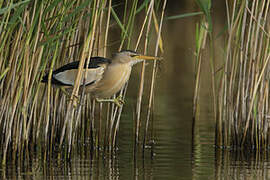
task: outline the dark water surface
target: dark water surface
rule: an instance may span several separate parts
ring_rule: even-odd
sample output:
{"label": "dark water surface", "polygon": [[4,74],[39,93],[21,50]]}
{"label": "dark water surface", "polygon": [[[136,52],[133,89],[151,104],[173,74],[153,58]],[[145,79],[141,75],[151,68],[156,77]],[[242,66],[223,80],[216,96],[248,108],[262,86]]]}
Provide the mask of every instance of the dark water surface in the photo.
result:
{"label": "dark water surface", "polygon": [[[142,153],[138,153],[134,157],[133,146],[133,123],[131,118],[123,119],[120,126],[120,132],[118,142],[118,146],[119,150],[112,156],[105,154],[101,151],[90,155],[90,150],[86,147],[82,147],[74,153],[74,157],[69,161],[62,158],[53,158],[44,162],[41,157],[32,154],[28,161],[23,162],[23,164],[8,164],[1,168],[1,179],[106,179],[171,179],[265,179],[269,179],[269,159],[266,154],[236,153],[226,151],[216,150],[214,146],[214,124],[211,111],[207,108],[201,109],[201,115],[195,127],[194,139],[192,141],[191,114],[191,99],[182,94],[176,97],[159,96],[156,101],[160,103],[155,114],[155,144],[152,150],[147,149],[143,157]],[[173,94],[178,89],[170,89],[162,88],[158,93],[165,94]],[[205,107],[212,103],[205,101]],[[124,117],[129,115],[124,113]]]}
{"label": "dark water surface", "polygon": [[[165,22],[163,35],[165,49],[164,60],[157,81],[157,90],[155,94],[154,133],[154,144],[153,149],[147,149],[143,156],[141,152],[134,154],[133,147],[134,134],[133,130],[134,122],[132,116],[134,104],[136,97],[136,89],[138,86],[138,72],[133,72],[129,87],[127,103],[121,120],[118,138],[118,151],[112,156],[106,154],[102,151],[91,154],[88,147],[80,147],[69,162],[63,158],[56,157],[44,162],[38,155],[31,154],[28,160],[19,164],[8,163],[7,165],[0,168],[1,179],[91,179],[95,180],[106,179],[118,180],[119,179],[127,180],[131,179],[138,180],[158,179],[162,180],[175,179],[269,179],[270,167],[270,161],[267,153],[232,152],[228,151],[216,150],[214,146],[215,124],[212,114],[212,106],[210,84],[207,77],[208,72],[205,72],[206,76],[202,82],[199,110],[200,114],[196,122],[194,130],[194,136],[192,136],[192,102],[194,78],[193,70],[195,57],[194,56],[194,39],[196,18],[188,19],[189,18]],[[192,12],[197,10],[192,2],[190,5],[187,0],[183,6],[168,3],[168,7],[170,10],[167,15],[173,15],[181,13]],[[215,17],[214,21],[219,17]]]}

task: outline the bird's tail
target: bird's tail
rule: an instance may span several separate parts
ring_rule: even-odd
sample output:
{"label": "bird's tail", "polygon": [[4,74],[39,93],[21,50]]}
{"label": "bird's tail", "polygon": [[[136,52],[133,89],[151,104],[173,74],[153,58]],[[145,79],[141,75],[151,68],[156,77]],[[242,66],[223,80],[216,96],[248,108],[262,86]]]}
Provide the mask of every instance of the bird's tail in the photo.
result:
{"label": "bird's tail", "polygon": [[48,74],[45,75],[45,77],[44,75],[42,79],[41,82],[46,83],[48,82]]}

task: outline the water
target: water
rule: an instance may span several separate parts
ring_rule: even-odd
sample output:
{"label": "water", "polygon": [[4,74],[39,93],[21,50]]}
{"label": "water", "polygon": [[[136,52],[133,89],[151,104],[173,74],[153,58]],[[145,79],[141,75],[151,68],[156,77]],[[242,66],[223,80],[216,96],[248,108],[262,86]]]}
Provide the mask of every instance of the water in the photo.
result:
{"label": "water", "polygon": [[126,121],[122,121],[120,128],[118,151],[112,156],[107,155],[102,152],[91,154],[87,147],[83,147],[75,153],[74,157],[70,161],[56,157],[44,162],[41,157],[37,157],[35,154],[21,164],[14,164],[10,163],[0,169],[2,179],[101,179],[184,179],[268,179],[268,173],[270,169],[269,163],[269,159],[266,154],[256,154],[241,152],[235,153],[227,151],[216,150],[214,146],[214,123],[208,108],[203,109],[200,120],[196,125],[194,138],[192,142],[191,121],[191,101],[184,96],[176,98],[167,98],[167,100],[155,114],[155,143],[152,156],[150,149],[146,150],[144,158],[140,152],[134,157],[132,138],[132,122]]}
{"label": "water", "polygon": [[[134,153],[133,148],[133,123],[132,118],[123,119],[120,126],[118,145],[119,150],[111,156],[101,151],[90,155],[90,150],[86,147],[82,147],[75,152],[73,158],[69,161],[63,158],[56,157],[43,162],[42,158],[34,154],[20,164],[14,164],[10,162],[5,166],[0,167],[1,179],[101,179],[167,179],[250,179],[268,179],[268,173],[270,169],[268,154],[254,154],[246,152],[235,152],[216,150],[214,146],[214,123],[211,111],[211,104],[209,99],[202,97],[204,103],[199,120],[196,124],[194,136],[192,141],[192,133],[191,98],[187,98],[187,94],[183,93],[177,97],[168,95],[161,96],[156,100],[161,104],[155,113],[155,144],[151,153],[151,149],[147,149],[143,157],[141,153]],[[172,94],[180,89],[161,88],[158,93],[165,94]],[[124,114],[124,118],[130,116],[130,114]]]}
{"label": "water", "polygon": [[[134,153],[133,148],[133,121],[130,114],[125,113],[121,122],[118,141],[118,146],[119,150],[112,156],[105,154],[101,151],[90,155],[90,150],[86,147],[82,147],[76,151],[70,162],[63,158],[57,157],[51,159],[45,162],[37,155],[33,154],[20,164],[14,164],[10,162],[5,166],[0,167],[1,179],[102,179],[136,179],[140,180],[145,179],[184,179],[268,179],[268,173],[270,169],[268,154],[264,153],[254,154],[246,152],[235,152],[216,150],[214,146],[214,122],[211,111],[212,107],[209,99],[207,97],[202,97],[202,105],[200,117],[195,127],[194,137],[192,141],[192,96],[189,90],[175,96],[175,92],[184,87],[178,86],[173,89],[166,87],[162,88],[156,93],[160,95],[156,100],[156,108],[154,120],[155,122],[155,144],[152,150],[148,148],[143,157],[141,153]],[[132,93],[131,98],[127,100],[132,102]],[[127,110],[123,112],[129,112],[129,108]]]}

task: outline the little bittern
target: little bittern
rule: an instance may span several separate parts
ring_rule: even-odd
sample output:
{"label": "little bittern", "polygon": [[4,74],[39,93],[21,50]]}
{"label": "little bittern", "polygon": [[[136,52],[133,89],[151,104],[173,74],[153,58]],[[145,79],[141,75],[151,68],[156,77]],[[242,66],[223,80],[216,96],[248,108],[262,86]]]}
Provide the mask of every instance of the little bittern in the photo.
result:
{"label": "little bittern", "polygon": [[[84,83],[83,77],[80,84],[82,87],[85,82],[85,93],[91,93],[91,96],[95,98],[100,102],[106,101],[109,102],[113,102],[118,105],[123,101],[120,99],[105,99],[109,98],[121,90],[121,89],[129,79],[133,65],[144,60],[150,60],[161,59],[157,57],[141,55],[133,51],[128,50],[124,50],[117,53],[110,59],[105,58],[101,57],[91,57],[88,67],[86,69],[86,62],[84,68],[84,72],[87,73],[87,77]],[[71,89],[74,85],[76,78],[78,70],[79,65],[79,61],[75,61],[67,64],[54,71],[53,70],[51,82],[54,85],[60,86]],[[48,81],[48,74],[46,74],[41,81],[47,83]]]}

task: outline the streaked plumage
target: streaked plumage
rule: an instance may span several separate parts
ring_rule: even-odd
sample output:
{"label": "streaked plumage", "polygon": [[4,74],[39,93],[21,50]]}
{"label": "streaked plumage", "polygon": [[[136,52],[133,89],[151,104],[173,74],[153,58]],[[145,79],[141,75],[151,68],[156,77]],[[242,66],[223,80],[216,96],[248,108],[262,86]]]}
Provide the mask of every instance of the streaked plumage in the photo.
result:
{"label": "streaked plumage", "polygon": [[[133,51],[126,50],[115,54],[111,60],[106,58],[100,57],[92,57],[88,66],[88,69],[86,69],[86,63],[83,70],[87,72],[87,78],[85,82],[86,93],[91,93],[92,96],[96,98],[108,98],[117,93],[125,84],[128,80],[130,76],[133,65],[146,59],[152,60],[159,59],[155,57],[139,55],[139,54]],[[61,86],[72,89],[76,78],[79,64],[79,60],[68,64],[67,64],[54,71],[53,70],[51,83],[54,85]],[[48,83],[48,73],[43,78],[42,82]],[[82,77],[81,86],[84,83]]]}

